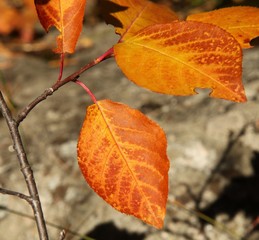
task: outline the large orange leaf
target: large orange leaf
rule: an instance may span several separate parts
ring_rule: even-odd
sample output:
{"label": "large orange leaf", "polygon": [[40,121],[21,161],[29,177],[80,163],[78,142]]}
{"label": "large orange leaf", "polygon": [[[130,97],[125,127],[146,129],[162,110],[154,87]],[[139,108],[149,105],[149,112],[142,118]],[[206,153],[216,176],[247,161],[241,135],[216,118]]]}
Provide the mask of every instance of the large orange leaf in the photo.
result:
{"label": "large orange leaf", "polygon": [[133,36],[138,31],[143,28],[157,23],[166,23],[178,20],[177,14],[165,6],[153,3],[149,1],[145,0],[114,0],[110,1],[106,0],[103,0],[102,6],[105,18],[107,23],[114,25],[116,29],[116,33],[123,35],[124,40]]}
{"label": "large orange leaf", "polygon": [[163,227],[163,221],[165,214],[165,210],[168,193],[168,179],[169,161],[166,154],[166,148],[167,144],[165,135],[163,131],[157,124],[150,120],[139,111],[132,109],[125,105],[107,100],[102,100],[93,105],[88,108],[86,118],[83,124],[79,138],[78,145],[78,159],[81,170],[86,180],[96,193],[117,210],[124,213],[133,215],[147,223],[159,228]]}
{"label": "large orange leaf", "polygon": [[219,27],[214,25],[190,21],[183,21],[166,24],[161,24],[150,26],[140,31],[133,37],[115,45],[114,50],[116,60],[119,66],[127,77],[138,85],[149,89],[156,92],[177,95],[191,95],[196,94],[195,88],[208,88],[212,89],[210,96],[239,102],[243,102],[247,99],[244,94],[244,89],[241,81],[242,61],[242,52],[239,44],[232,35]]}
{"label": "large orange leaf", "polygon": [[82,23],[83,19],[86,0],[34,0],[38,15],[41,23],[47,32],[51,26],[55,26],[59,30],[60,34],[57,38],[57,47],[54,51],[57,53],[66,53],[64,52],[72,53],[74,52],[77,41],[82,30]]}
{"label": "large orange leaf", "polygon": [[237,40],[243,48],[247,48],[251,47],[250,42],[255,37],[259,36],[259,8],[251,7],[232,7],[228,8],[225,8],[209,12],[195,14],[188,16],[187,20],[193,20],[203,22],[211,23],[217,25],[231,33]]}

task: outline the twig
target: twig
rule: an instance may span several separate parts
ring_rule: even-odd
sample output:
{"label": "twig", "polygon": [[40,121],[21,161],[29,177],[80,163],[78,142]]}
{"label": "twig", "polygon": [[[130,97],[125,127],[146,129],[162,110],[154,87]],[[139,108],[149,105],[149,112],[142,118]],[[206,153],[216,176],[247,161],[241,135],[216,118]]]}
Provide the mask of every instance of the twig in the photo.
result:
{"label": "twig", "polygon": [[[63,65],[61,65],[60,73],[58,81],[50,88],[47,89],[39,96],[23,109],[21,113],[18,115],[16,121],[12,116],[10,110],[7,105],[0,90],[0,108],[8,126],[10,134],[13,141],[13,145],[19,162],[22,173],[26,182],[30,197],[28,198],[26,195],[9,191],[11,190],[1,191],[7,194],[14,195],[29,202],[33,209],[40,239],[43,240],[48,240],[48,235],[46,225],[38,192],[36,184],[31,167],[27,159],[26,153],[22,142],[18,127],[19,125],[26,117],[31,111],[35,107],[41,102],[51,95],[62,86],[69,82],[77,80],[82,73],[106,59],[107,59],[113,56],[113,47],[112,47],[99,57],[87,64],[79,70],[66,78],[62,80]],[[63,62],[63,56],[61,60]]]}
{"label": "twig", "polygon": [[[82,235],[75,231],[69,230],[71,229],[64,228],[64,227],[48,221],[46,221],[46,224],[49,226],[60,230],[61,232],[64,231],[67,233],[65,234],[70,234],[74,236],[76,236],[83,240],[95,240],[95,239],[85,236]],[[34,220],[34,217],[30,215],[23,213],[22,212],[11,209],[3,205],[0,205],[0,211],[6,211],[13,214],[26,218],[32,220]]]}
{"label": "twig", "polygon": [[242,237],[242,240],[244,240],[249,239],[249,238],[255,230],[256,228],[257,226],[258,228],[259,222],[259,215],[252,223],[245,235]]}
{"label": "twig", "polygon": [[57,90],[61,87],[69,82],[74,81],[75,81],[79,78],[82,73],[96,65],[104,60],[105,60],[113,56],[113,48],[111,48],[99,57],[87,64],[79,70],[62,80],[56,82],[52,87],[47,89],[39,96],[28,105],[22,111],[17,117],[17,121],[16,121],[18,125],[22,122],[33,108],[48,97],[49,96],[50,96]]}
{"label": "twig", "polygon": [[63,229],[60,233],[59,240],[65,240],[66,235],[66,231]]}
{"label": "twig", "polygon": [[0,188],[0,193],[14,196],[18,197],[26,201],[30,204],[32,204],[31,198],[28,196],[24,194],[14,191],[8,190],[9,189]]}
{"label": "twig", "polygon": [[174,204],[172,205],[175,206],[184,210],[188,212],[188,213],[200,218],[201,219],[209,223],[217,229],[225,231],[226,233],[234,239],[239,240],[241,239],[239,235],[235,232],[229,229],[223,224],[217,221],[202,213],[203,212],[196,211],[186,207],[180,202],[176,200],[172,200],[170,201]]}
{"label": "twig", "polygon": [[200,210],[200,208],[199,203],[201,202],[203,195],[205,191],[209,185],[213,180],[216,174],[217,173],[218,173],[222,166],[226,161],[226,160],[234,146],[240,138],[245,132],[250,123],[246,123],[238,132],[235,136],[232,135],[235,135],[231,132],[229,137],[230,139],[217,164],[211,173],[202,186],[200,190],[198,195],[195,200],[196,209]]}
{"label": "twig", "polygon": [[13,118],[11,113],[4,99],[1,90],[0,93],[0,107],[2,114],[5,119],[9,129],[12,138],[13,144],[20,166],[21,171],[24,177],[29,193],[31,200],[31,204],[34,214],[37,225],[39,236],[41,240],[48,240],[48,235],[45,221],[37,188],[32,169],[27,159],[26,153],[23,145],[19,131],[17,122]]}

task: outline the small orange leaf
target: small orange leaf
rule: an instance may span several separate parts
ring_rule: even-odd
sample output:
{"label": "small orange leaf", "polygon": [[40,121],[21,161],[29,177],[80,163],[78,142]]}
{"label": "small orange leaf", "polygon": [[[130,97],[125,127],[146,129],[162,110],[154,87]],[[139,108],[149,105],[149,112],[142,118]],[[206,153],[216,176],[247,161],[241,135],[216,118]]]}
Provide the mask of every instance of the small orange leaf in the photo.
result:
{"label": "small orange leaf", "polygon": [[193,20],[201,22],[209,23],[217,25],[229,32],[235,37],[240,44],[242,48],[251,48],[250,41],[255,37],[259,36],[259,8],[251,7],[231,7],[229,8],[225,8],[209,12],[195,14],[188,16],[187,20]]}
{"label": "small orange leaf", "polygon": [[162,228],[168,194],[168,179],[169,161],[166,154],[166,148],[167,144],[165,135],[162,129],[155,123],[149,119],[139,111],[132,109],[125,105],[107,100],[102,100],[93,105],[88,108],[86,118],[80,133],[78,144],[78,159],[81,170],[86,180],[96,193],[117,210],[124,213],[133,215],[141,220],[158,228]]}
{"label": "small orange leaf", "polygon": [[196,94],[195,88],[212,88],[210,96],[238,102],[242,102],[246,101],[244,90],[241,80],[242,62],[242,51],[238,43],[232,35],[219,27],[209,24],[191,21],[183,21],[166,24],[159,24],[148,27],[140,31],[133,37],[121,43],[116,44],[114,47],[115,58],[119,66],[127,77],[138,85],[149,89],[156,92],[175,95],[191,95]]}
{"label": "small orange leaf", "polygon": [[57,38],[57,48],[53,50],[57,53],[66,53],[64,52],[72,53],[74,52],[77,41],[82,30],[82,24],[84,13],[85,8],[86,0],[34,0],[38,15],[41,23],[45,30],[48,31],[51,26],[55,26],[59,30],[60,34]]}
{"label": "small orange leaf", "polygon": [[21,40],[24,42],[31,42],[33,38],[34,28],[34,26],[37,20],[37,16],[34,5],[33,0],[25,0],[21,1],[23,2],[21,9],[18,10],[14,5],[13,7],[9,0],[1,0],[0,3],[0,11],[1,15],[0,20],[0,34],[10,34],[12,31],[17,30],[20,32],[21,36]]}
{"label": "small orange leaf", "polygon": [[111,0],[113,1],[104,0],[102,6],[105,18],[107,23],[114,25],[116,29],[116,33],[123,35],[123,40],[135,35],[136,32],[145,27],[158,23],[166,23],[178,20],[177,14],[165,6],[153,3],[149,1],[145,0]]}
{"label": "small orange leaf", "polygon": [[0,34],[8,34],[20,24],[18,23],[22,21],[21,17],[18,13],[15,8],[10,7],[10,5],[6,2],[2,0],[1,2],[0,0],[0,10],[1,14],[0,21]]}

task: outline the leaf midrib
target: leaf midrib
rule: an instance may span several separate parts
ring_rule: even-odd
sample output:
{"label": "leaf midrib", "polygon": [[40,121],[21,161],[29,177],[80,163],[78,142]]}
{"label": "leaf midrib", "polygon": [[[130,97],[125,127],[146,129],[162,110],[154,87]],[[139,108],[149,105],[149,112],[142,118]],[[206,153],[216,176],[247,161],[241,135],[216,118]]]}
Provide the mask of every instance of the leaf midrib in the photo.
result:
{"label": "leaf midrib", "polygon": [[144,197],[145,201],[148,205],[149,212],[152,213],[153,217],[153,219],[156,219],[157,217],[154,212],[146,196],[142,190],[142,189],[138,182],[139,182],[135,176],[134,172],[132,171],[130,167],[122,150],[121,149],[120,145],[119,145],[115,135],[114,135],[112,130],[107,120],[106,119],[104,112],[103,113],[102,108],[106,110],[106,111],[110,111],[106,109],[97,102],[98,107],[101,113],[107,127],[108,128],[111,135],[116,145],[119,150],[120,154],[124,160],[131,174],[132,175],[135,182],[137,186],[137,187],[141,193],[142,196]]}
{"label": "leaf midrib", "polygon": [[180,59],[173,56],[165,53],[166,52],[159,51],[158,49],[154,48],[151,47],[146,45],[135,42],[131,41],[133,42],[128,42],[124,44],[132,44],[138,46],[140,46],[153,51],[171,59],[184,65],[192,69],[202,75],[209,78],[210,79],[215,82],[219,85],[225,88],[225,89],[233,94],[233,93],[238,97],[236,98],[240,99],[240,97],[238,93],[234,92],[219,81],[216,79],[212,77],[204,72],[201,71],[197,68],[192,65],[188,64],[188,63],[181,60]]}

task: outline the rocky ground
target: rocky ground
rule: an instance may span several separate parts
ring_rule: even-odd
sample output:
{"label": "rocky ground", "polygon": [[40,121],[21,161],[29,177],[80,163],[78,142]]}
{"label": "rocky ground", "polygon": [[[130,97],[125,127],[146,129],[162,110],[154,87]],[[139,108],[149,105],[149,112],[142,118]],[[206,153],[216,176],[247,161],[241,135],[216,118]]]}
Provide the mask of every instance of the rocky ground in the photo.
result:
{"label": "rocky ground", "polygon": [[[81,78],[93,92],[98,99],[110,99],[121,102],[140,110],[160,124],[166,132],[168,140],[168,154],[171,160],[170,179],[170,188],[165,225],[162,230],[157,230],[132,217],[119,213],[110,207],[91,190],[85,182],[77,165],[76,154],[77,139],[85,114],[86,107],[92,103],[84,90],[75,84],[70,83],[63,87],[52,96],[36,107],[21,125],[21,131],[28,155],[34,171],[47,221],[71,230],[81,235],[86,234],[97,240],[222,240],[241,239],[249,230],[253,221],[259,214],[259,47],[244,51],[244,71],[243,78],[248,98],[248,102],[241,104],[209,98],[208,91],[200,90],[198,95],[191,97],[178,97],[156,94],[138,87],[126,79],[118,68],[113,59],[109,59],[84,74]],[[3,71],[4,76],[10,85],[13,100],[17,106],[17,112],[51,85],[57,79],[58,71],[54,64],[41,55],[31,54],[24,54],[12,59],[10,68]],[[0,195],[0,228],[1,240],[17,240],[38,239],[34,222],[30,219],[18,215],[8,210],[31,214],[31,210],[26,203],[14,197],[4,195]],[[26,187],[11,145],[11,139],[4,120],[0,117],[0,183],[2,187],[26,193]],[[87,28],[84,35],[94,43],[91,47],[79,51],[69,58],[69,64],[65,69],[64,75],[66,76],[107,50],[117,39],[111,28],[102,23],[92,28]],[[58,239],[60,230],[50,225],[48,227],[51,239]],[[199,212],[203,213],[217,221],[216,225],[211,225],[209,220],[203,221]],[[259,231],[254,230],[246,239],[253,240],[259,239]],[[81,239],[80,237],[68,233],[66,239]]]}

